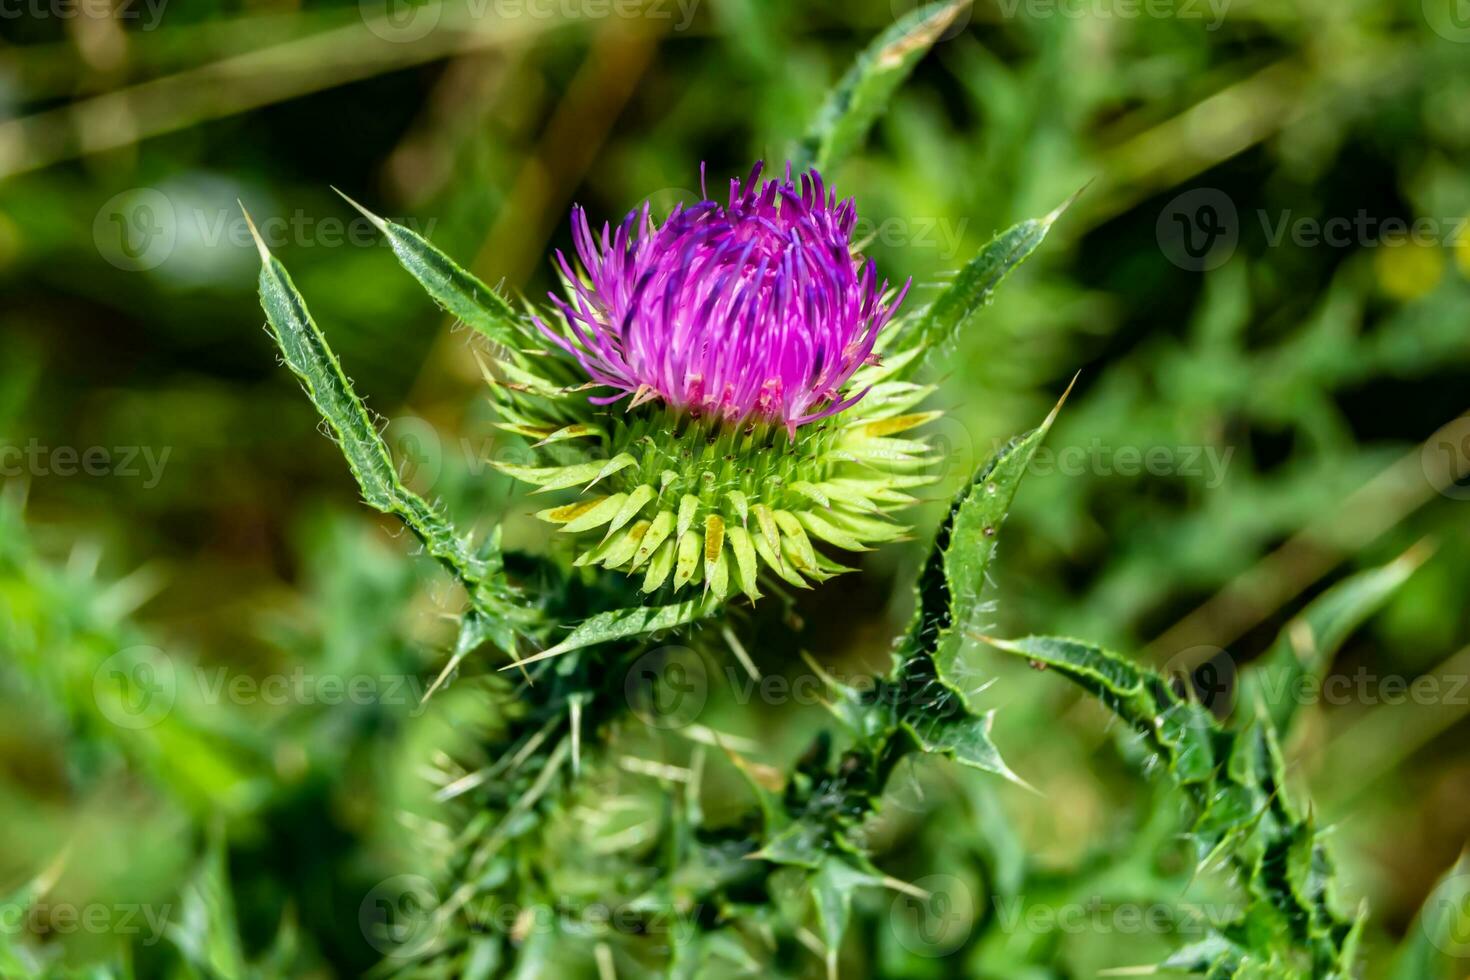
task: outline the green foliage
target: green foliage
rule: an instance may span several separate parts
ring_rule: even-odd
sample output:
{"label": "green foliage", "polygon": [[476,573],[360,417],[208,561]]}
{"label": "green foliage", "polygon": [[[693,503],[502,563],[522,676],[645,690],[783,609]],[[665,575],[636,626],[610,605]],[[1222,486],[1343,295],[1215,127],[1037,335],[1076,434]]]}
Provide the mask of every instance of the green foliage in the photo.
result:
{"label": "green foliage", "polygon": [[[1263,222],[1371,211],[1456,222],[1470,201],[1464,48],[1388,2],[1233,8],[1218,26],[1181,19],[1011,15],[958,3],[731,1],[702,5],[693,31],[661,37],[645,75],[642,34],[547,22],[479,57],[447,4],[441,31],[415,43],[378,42],[350,1],[239,19],[225,4],[173,5],[159,30],[81,31],[65,19],[21,20],[0,57],[16,119],[0,167],[37,167],[36,155],[94,149],[88,122],[125,85],[135,145],[8,181],[0,196],[0,452],[26,440],[175,446],[172,475],[157,487],[38,478],[22,522],[23,478],[7,478],[0,516],[0,794],[3,909],[0,974],[42,978],[355,976],[370,964],[419,976],[994,977],[1046,980],[1149,967],[1221,977],[1342,976],[1358,952],[1367,978],[1462,976],[1465,862],[1447,872],[1412,925],[1413,907],[1464,836],[1456,778],[1464,710],[1309,709],[1297,695],[1364,664],[1377,676],[1464,676],[1463,657],[1430,666],[1463,643],[1464,505],[1423,482],[1417,444],[1462,407],[1470,294],[1464,245],[1335,248],[1261,243]],[[577,384],[511,301],[567,197],[614,210],[688,174],[716,147],[737,167],[802,128],[793,112],[822,104],[791,158],[833,169],[861,199],[881,266],[920,281],[885,357],[894,404],[929,426],[896,442],[926,476],[952,462],[930,514],[887,525],[856,574],[800,596],[871,523],[821,524],[841,492],[925,497],[906,475],[786,490],[799,533],[774,522],[774,547],[747,501],[716,514],[653,505],[594,452],[612,435],[536,389]],[[386,274],[387,253],[275,242],[342,355],[340,365],[274,257],[259,276],[273,337],[254,330],[248,248],[226,248],[211,217],[237,194],[329,215],[326,172],[365,199],[440,218],[431,235],[363,211],[410,276]],[[188,684],[158,725],[133,730],[109,716],[145,700],[158,664],[249,673],[389,674],[427,693],[424,703],[247,709],[199,700]],[[1170,266],[1154,234],[1164,203],[1195,186],[1222,189],[1240,211],[1238,252],[1205,275]],[[98,210],[123,187],[158,187],[180,211],[175,256],[155,271],[116,269]],[[1064,910],[1097,900],[1183,908],[1201,893],[1239,916],[1148,936],[1011,921],[1008,908]],[[341,501],[340,474],[269,361],[276,342],[308,392],[372,506],[401,520],[445,570],[407,559],[374,520],[328,515],[313,498]],[[519,440],[608,493],[566,518],[548,539],[480,456],[514,467],[532,462]],[[65,935],[40,910],[90,895],[170,907],[164,942]],[[1280,627],[1258,661],[1216,653],[1241,676],[1232,714],[1146,668],[1192,643],[1253,644]],[[341,363],[373,398],[484,442],[428,479],[353,391]],[[405,872],[423,876],[435,903],[388,944],[358,922],[364,893]],[[941,953],[922,947],[894,909],[939,909],[950,896],[922,880],[937,868],[965,883],[977,911]],[[1059,454],[1090,447],[1200,452],[1218,468],[1133,474],[1099,464],[1057,473]],[[830,713],[752,701],[745,672],[785,681],[807,649]],[[1037,626],[1108,642],[1029,640],[1039,672],[978,655],[970,637]],[[1090,365],[1066,413],[977,466],[992,436],[1033,422],[1081,362]],[[637,693],[652,664],[667,702],[699,680],[710,702],[694,721],[673,725]],[[1095,713],[1056,700],[1059,671],[1126,721],[1116,758]],[[665,517],[673,543],[626,582],[597,570],[637,563],[634,529]],[[491,364],[496,425],[468,402],[474,352]],[[1097,176],[1066,222],[1030,219]],[[895,238],[885,216],[940,222],[939,248],[911,223]],[[990,301],[1004,275],[1034,251],[1023,286]],[[451,38],[451,68],[404,71]],[[1428,535],[1442,547],[1412,580],[1428,549],[1371,567]],[[242,95],[286,103],[235,125]],[[1334,894],[1371,896],[1370,917],[1345,915]],[[615,533],[578,565],[569,539]],[[846,74],[830,56],[878,33]],[[429,352],[436,311],[462,330]],[[1166,624],[1204,602],[1165,643],[1144,646]],[[939,390],[947,416],[916,410]],[[392,85],[346,81],[392,69]]]}
{"label": "green foliage", "polygon": [[1334,656],[1349,634],[1392,596],[1425,559],[1427,548],[1421,545],[1390,565],[1351,576],[1322,594],[1288,624],[1271,647],[1242,678],[1242,689],[1236,703],[1245,715],[1264,714],[1276,732],[1289,732],[1304,698],[1322,685]]}
{"label": "green foliage", "polygon": [[1237,866],[1249,903],[1243,917],[1224,926],[1220,933],[1170,959],[1165,965],[1215,977],[1262,976],[1341,978],[1353,975],[1360,922],[1345,917],[1333,909],[1333,867],[1313,822],[1289,802],[1287,782],[1274,728],[1266,717],[1235,732],[1221,727],[1206,708],[1175,693],[1168,679],[1117,654],[1077,641],[1042,636],[1015,640],[988,640],[999,650],[1022,657],[1041,669],[1053,669],[1088,692],[1135,729],[1159,759],[1166,774],[1185,794],[1195,812],[1189,826],[1202,865],[1227,859]]}

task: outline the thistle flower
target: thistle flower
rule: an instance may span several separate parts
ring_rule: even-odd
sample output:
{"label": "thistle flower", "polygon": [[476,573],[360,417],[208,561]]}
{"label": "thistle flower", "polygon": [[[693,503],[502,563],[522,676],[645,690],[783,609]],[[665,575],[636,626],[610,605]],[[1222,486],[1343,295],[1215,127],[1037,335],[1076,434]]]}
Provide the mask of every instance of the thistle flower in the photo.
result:
{"label": "thistle flower", "polygon": [[592,398],[593,404],[610,404],[631,395],[633,407],[655,399],[694,415],[716,416],[735,423],[751,419],[781,422],[792,436],[798,426],[837,414],[859,401],[864,392],[843,393],[858,368],[871,359],[880,330],[889,322],[908,287],[888,303],[888,282],[878,284],[876,262],[856,263],[850,251],[857,210],[852,199],[838,203],[815,171],[802,176],[799,189],[791,180],[759,182],[762,166],[757,164],[746,185],[732,179],[727,206],[707,199],[689,208],[677,207],[661,227],[654,227],[647,205],[595,239],[583,208],[573,208],[573,235],[586,280],[581,279],[560,250],[556,257],[569,299],[553,298],[576,342],[540,324],[549,338],[576,359],[592,380],[619,393]]}
{"label": "thistle flower", "polygon": [[[892,291],[853,243],[857,207],[829,191],[818,173],[761,182],[759,165],[746,182],[732,180],[727,203],[705,199],[656,223],[647,206],[595,234],[582,208],[573,209],[572,228],[579,267],[558,251],[556,261],[566,295],[551,297],[559,317],[534,321],[554,346],[539,367],[518,356],[496,383],[505,428],[538,438],[555,465],[499,467],[543,492],[581,487],[583,498],[536,515],[575,536],[601,530],[601,540],[582,549],[577,562],[642,575],[644,592],[698,585],[723,600],[735,587],[756,598],[762,573],[803,588],[845,570],[817,545],[858,552],[906,533],[888,514],[913,500],[903,491],[930,482],[926,443],[894,437],[939,413],[903,414],[932,390],[890,376],[917,351],[881,360],[908,285]],[[580,440],[597,440],[598,450],[568,452]]]}

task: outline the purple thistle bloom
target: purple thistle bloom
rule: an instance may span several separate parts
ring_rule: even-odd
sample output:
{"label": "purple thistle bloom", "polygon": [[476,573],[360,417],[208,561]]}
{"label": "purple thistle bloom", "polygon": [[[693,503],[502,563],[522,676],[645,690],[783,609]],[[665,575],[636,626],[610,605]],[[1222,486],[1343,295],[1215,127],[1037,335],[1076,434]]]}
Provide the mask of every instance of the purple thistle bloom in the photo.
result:
{"label": "purple thistle bloom", "polygon": [[707,199],[689,207],[678,206],[661,226],[654,225],[647,204],[595,238],[582,207],[572,209],[573,236],[584,278],[559,250],[556,259],[568,296],[552,298],[577,342],[537,321],[543,333],[576,359],[594,383],[619,390],[617,394],[591,398],[595,404],[610,404],[632,394],[631,407],[656,399],[698,415],[779,422],[793,435],[797,426],[834,415],[856,403],[866,393],[843,390],[861,364],[874,362],[874,344],[908,291],[908,284],[890,299],[887,280],[879,283],[875,264],[851,254],[856,208],[852,199],[839,202],[815,170],[801,176],[798,189],[788,168],[786,179],[758,183],[763,165],[756,165],[745,187],[734,178],[727,206]]}

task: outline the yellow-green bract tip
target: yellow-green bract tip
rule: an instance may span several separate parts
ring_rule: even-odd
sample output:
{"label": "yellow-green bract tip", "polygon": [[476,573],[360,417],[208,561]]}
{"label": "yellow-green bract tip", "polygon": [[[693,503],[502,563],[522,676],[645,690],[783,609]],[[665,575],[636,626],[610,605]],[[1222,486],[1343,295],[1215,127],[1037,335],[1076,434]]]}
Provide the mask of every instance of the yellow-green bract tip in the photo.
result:
{"label": "yellow-green bract tip", "polygon": [[1040,220],[1049,228],[1066,212],[1095,181],[1095,177],[1090,179],[1080,187],[1067,199]]}
{"label": "yellow-green bract tip", "polygon": [[388,229],[388,223],[382,218],[367,209],[333,185],[331,189],[350,205],[358,211],[379,230],[386,233]]}
{"label": "yellow-green bract tip", "polygon": [[251,216],[241,201],[236,200],[240,207],[263,264],[268,264],[271,257],[270,253]]}

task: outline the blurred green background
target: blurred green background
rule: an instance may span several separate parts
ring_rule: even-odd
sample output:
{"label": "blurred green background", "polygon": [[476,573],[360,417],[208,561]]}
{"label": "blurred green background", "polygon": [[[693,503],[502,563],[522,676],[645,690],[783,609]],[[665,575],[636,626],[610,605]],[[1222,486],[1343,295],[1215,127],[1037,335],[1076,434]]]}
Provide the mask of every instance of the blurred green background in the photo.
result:
{"label": "blurred green background", "polygon": [[[777,166],[857,50],[915,3],[905,0],[468,0],[430,7],[391,0],[0,0],[0,893],[45,885],[46,911],[0,924],[57,969],[112,956],[124,934],[139,975],[355,975],[379,959],[358,910],[377,882],[415,867],[400,811],[429,746],[419,698],[446,658],[459,598],[397,528],[356,505],[352,480],[263,329],[241,200],[294,276],[359,389],[381,415],[409,482],[482,531],[503,519],[510,544],[536,546],[530,506],[488,462],[518,448],[493,428],[465,334],[436,309],[333,188],[419,230],[486,280],[540,298],[573,201],[611,219],[649,199],[657,210],[696,196],[702,162],[715,189],[762,158]],[[1222,672],[1260,652],[1303,603],[1352,571],[1388,561],[1428,538],[1433,555],[1338,656],[1342,696],[1322,698],[1288,748],[1293,774],[1333,833],[1348,904],[1370,903],[1369,976],[1385,976],[1419,909],[1470,833],[1470,602],[1470,421],[1470,256],[1470,12],[1461,0],[979,0],[917,70],[864,151],[827,178],[857,201],[883,272],[929,289],[1003,228],[1087,190],[944,363],[946,478],[913,543],[868,555],[863,572],[805,598],[799,644],[825,663],[876,664],[910,600],[906,588],[941,498],[1006,438],[1039,422],[1077,371],[1082,375],[1004,537],[995,584],[995,630],[1085,635],[1172,669]],[[1105,865],[1154,792],[1120,758],[1105,717],[1066,688],[976,651],[973,662],[999,712],[995,741],[1039,794],[999,791],[1025,851],[1059,874]],[[964,840],[975,775],[917,774],[934,793],[894,806],[894,837],[939,852]],[[1057,978],[1156,961],[1168,941],[1045,931],[1019,936]],[[785,706],[730,717],[775,762],[797,753],[822,712]],[[167,934],[69,926],[53,913],[65,906],[167,910]],[[111,697],[114,672],[160,671],[171,707],[145,724]],[[763,670],[799,672],[783,638],[747,642]],[[952,976],[897,954],[870,966],[875,976]],[[1399,699],[1386,682],[1427,677],[1435,694]],[[365,695],[330,694],[322,678],[363,680]]]}

